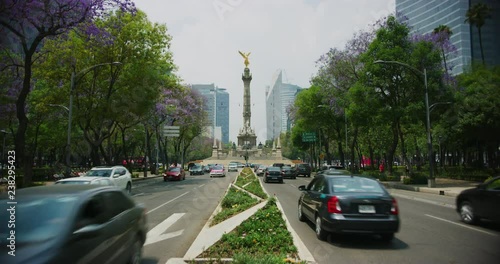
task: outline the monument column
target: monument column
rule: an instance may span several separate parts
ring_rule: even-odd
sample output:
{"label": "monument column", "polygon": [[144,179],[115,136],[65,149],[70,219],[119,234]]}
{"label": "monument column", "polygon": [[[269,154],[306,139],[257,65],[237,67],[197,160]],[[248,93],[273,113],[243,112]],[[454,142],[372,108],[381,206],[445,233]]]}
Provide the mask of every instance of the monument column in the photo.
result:
{"label": "monument column", "polygon": [[238,137],[238,146],[240,150],[244,147],[246,150],[245,154],[248,150],[256,147],[256,137],[255,133],[251,127],[251,113],[250,90],[250,84],[252,79],[252,75],[248,67],[249,63],[248,57],[251,53],[244,53],[240,51],[239,52],[244,59],[245,68],[242,75],[242,79],[244,84],[243,113],[243,126],[240,130]]}

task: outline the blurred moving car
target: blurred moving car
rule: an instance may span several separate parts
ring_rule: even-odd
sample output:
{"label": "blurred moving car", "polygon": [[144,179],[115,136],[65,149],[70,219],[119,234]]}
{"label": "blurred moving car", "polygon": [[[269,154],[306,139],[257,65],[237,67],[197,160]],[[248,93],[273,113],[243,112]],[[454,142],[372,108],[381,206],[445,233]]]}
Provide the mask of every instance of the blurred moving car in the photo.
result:
{"label": "blurred moving car", "polygon": [[55,182],[55,184],[89,184],[98,185],[111,186],[115,186],[113,182],[108,178],[97,177],[83,176],[81,177],[77,177],[62,179]]}
{"label": "blurred moving car", "polygon": [[258,168],[259,168],[260,164],[252,164],[252,168],[254,172],[255,173],[256,173]]}
{"label": "blurred moving car", "polygon": [[228,164],[227,171],[229,172],[236,171],[237,173],[238,169],[237,163],[233,162],[231,162]]}
{"label": "blurred moving car", "polygon": [[462,221],[468,224],[477,224],[482,218],[500,222],[500,176],[494,178],[479,185],[475,188],[467,189],[462,191],[456,198],[456,209],[460,216]]}
{"label": "blurred moving car", "polygon": [[315,226],[316,237],[321,240],[326,240],[328,233],[379,234],[383,241],[389,241],[393,239],[395,233],[399,231],[400,220],[399,219],[399,212],[396,199],[391,196],[381,183],[374,179],[359,176],[343,175],[318,175],[310,182],[308,186],[302,185],[298,187],[302,192],[298,202],[298,217],[300,221],[310,220]]}
{"label": "blurred moving car", "polygon": [[171,180],[175,180],[179,181],[181,180],[185,180],[185,172],[183,168],[179,167],[169,167],[166,172],[163,173],[163,177],[164,181]]}
{"label": "blurred moving car", "polygon": [[189,170],[190,175],[204,175],[204,171],[202,166],[200,164],[196,164],[192,166],[191,167]]}
{"label": "blurred moving car", "polygon": [[[141,205],[136,204],[130,197],[116,187],[86,184],[71,185],[55,184],[56,185],[25,188],[16,190],[15,258],[7,253],[12,250],[4,244],[0,250],[0,263],[23,264],[35,263],[39,264],[52,263],[141,263],[142,249],[146,239],[147,229],[145,208]],[[0,197],[0,219],[9,219],[8,195],[3,193]],[[6,224],[0,225],[0,240],[8,241],[13,229]]]}
{"label": "blurred moving car", "polygon": [[84,176],[101,177],[107,178],[111,180],[117,187],[126,190],[130,195],[132,187],[132,180],[131,173],[123,166],[97,166],[88,171]]}
{"label": "blurred moving car", "polygon": [[311,175],[311,167],[309,164],[305,163],[299,163],[295,165],[295,173],[297,177],[301,175],[305,177],[310,177]]}
{"label": "blurred moving car", "polygon": [[271,182],[272,181],[276,182],[283,183],[283,176],[280,167],[270,166],[272,167],[267,167],[264,173],[263,179],[265,183]]}
{"label": "blurred moving car", "polygon": [[223,165],[216,165],[214,166],[213,166],[210,172],[210,177],[225,177],[225,169]]}
{"label": "blurred moving car", "polygon": [[261,176],[264,175],[265,171],[265,169],[268,167],[264,165],[260,165],[257,169],[256,172],[257,176]]}
{"label": "blurred moving car", "polygon": [[280,167],[280,169],[283,165],[284,167],[284,163],[275,163],[271,166],[274,167]]}
{"label": "blurred moving car", "polygon": [[245,164],[241,162],[237,162],[237,167],[240,168],[244,168],[245,166]]}
{"label": "blurred moving car", "polygon": [[283,176],[283,178],[296,179],[296,174],[295,170],[290,166],[292,165],[285,165],[281,167],[281,171]]}

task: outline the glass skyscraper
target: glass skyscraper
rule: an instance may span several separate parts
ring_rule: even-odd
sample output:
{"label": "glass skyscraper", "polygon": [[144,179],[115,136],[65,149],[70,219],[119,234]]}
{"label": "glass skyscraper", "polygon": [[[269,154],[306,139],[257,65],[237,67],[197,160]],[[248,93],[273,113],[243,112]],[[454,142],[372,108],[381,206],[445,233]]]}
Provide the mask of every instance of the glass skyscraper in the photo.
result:
{"label": "glass skyscraper", "polygon": [[484,25],[481,29],[485,62],[488,65],[500,65],[500,1],[496,0],[396,0],[396,13],[407,18],[412,34],[418,33],[422,34],[431,33],[434,29],[440,25],[446,25],[451,29],[453,33],[450,39],[451,43],[457,48],[457,54],[448,58],[450,65],[453,66],[452,75],[460,74],[469,67],[472,61],[481,61],[481,53],[479,45],[478,29],[466,22],[466,14],[470,6],[480,2],[489,6],[492,10],[491,18],[486,20]]}
{"label": "glass skyscraper", "polygon": [[[199,92],[205,99],[205,110],[207,114],[209,121],[207,125],[211,127],[209,131],[212,131],[214,119],[216,123],[215,126],[220,128],[222,134],[220,140],[224,143],[229,143],[229,95],[225,88],[221,88],[217,87],[213,84],[192,84],[191,88]],[[216,112],[214,106],[215,102],[217,105]],[[216,92],[216,98],[214,97]]]}
{"label": "glass skyscraper", "polygon": [[281,132],[289,131],[291,124],[288,112],[288,107],[294,103],[297,93],[304,89],[294,84],[283,83],[282,78],[282,71],[278,70],[274,76],[272,82],[273,87],[267,87],[266,92],[266,115],[267,135],[267,139],[270,140],[274,139],[279,136]]}

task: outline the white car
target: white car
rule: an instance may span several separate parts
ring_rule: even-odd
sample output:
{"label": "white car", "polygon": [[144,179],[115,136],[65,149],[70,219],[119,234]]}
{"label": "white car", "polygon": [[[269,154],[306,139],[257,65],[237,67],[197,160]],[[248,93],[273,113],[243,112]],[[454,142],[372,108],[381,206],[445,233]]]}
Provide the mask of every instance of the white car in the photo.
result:
{"label": "white car", "polygon": [[114,184],[114,185],[130,194],[132,187],[132,180],[131,173],[123,166],[97,166],[88,171],[84,176],[101,177],[107,178],[111,180]]}
{"label": "white car", "polygon": [[92,184],[97,185],[114,186],[114,184],[109,178],[97,177],[83,176],[81,177],[75,177],[63,179],[56,181],[55,184]]}
{"label": "white car", "polygon": [[229,163],[228,166],[227,172],[228,170],[228,172],[235,171],[237,172],[238,171],[238,167],[237,163]]}

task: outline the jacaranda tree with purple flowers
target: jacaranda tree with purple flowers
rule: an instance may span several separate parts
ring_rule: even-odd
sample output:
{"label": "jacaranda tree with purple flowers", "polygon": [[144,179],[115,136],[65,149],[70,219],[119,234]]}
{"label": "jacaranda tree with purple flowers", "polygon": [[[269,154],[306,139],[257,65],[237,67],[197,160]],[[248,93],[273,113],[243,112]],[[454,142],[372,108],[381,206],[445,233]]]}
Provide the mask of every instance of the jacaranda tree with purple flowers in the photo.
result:
{"label": "jacaranda tree with purple flowers", "polygon": [[16,115],[18,122],[15,134],[16,157],[20,164],[23,164],[24,178],[24,183],[29,184],[32,178],[32,154],[29,149],[25,149],[26,132],[29,122],[26,110],[26,100],[32,88],[33,81],[32,76],[34,63],[37,59],[39,50],[46,39],[63,34],[96,18],[106,16],[109,10],[121,9],[128,11],[136,10],[132,0],[2,0],[0,4],[0,34],[5,37],[1,40],[2,57],[3,63],[1,72],[15,68],[19,78],[22,82],[16,95],[15,101]]}

